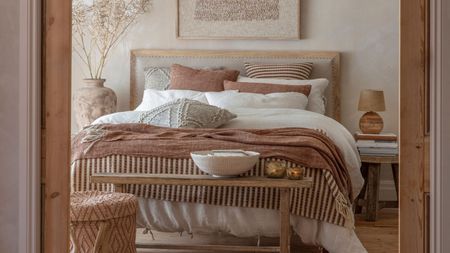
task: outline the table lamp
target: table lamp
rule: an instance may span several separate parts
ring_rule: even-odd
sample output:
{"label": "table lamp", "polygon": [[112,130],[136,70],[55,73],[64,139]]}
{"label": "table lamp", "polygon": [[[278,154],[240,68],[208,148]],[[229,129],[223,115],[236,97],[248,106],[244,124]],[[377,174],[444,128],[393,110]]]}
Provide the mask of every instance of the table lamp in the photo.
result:
{"label": "table lamp", "polygon": [[359,124],[360,129],[363,134],[379,134],[382,130],[384,125],[382,117],[376,112],[385,111],[385,105],[384,92],[380,90],[373,90],[368,89],[366,90],[361,90],[358,108],[359,111],[363,111],[367,112],[361,117]]}

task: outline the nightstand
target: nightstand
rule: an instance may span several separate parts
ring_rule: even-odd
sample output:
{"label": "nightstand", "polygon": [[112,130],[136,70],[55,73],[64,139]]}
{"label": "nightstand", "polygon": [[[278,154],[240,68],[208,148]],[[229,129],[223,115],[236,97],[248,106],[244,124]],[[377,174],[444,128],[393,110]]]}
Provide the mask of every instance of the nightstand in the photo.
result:
{"label": "nightstand", "polygon": [[[360,194],[358,196],[355,201],[355,213],[361,213],[363,205],[366,209],[366,221],[377,221],[377,211],[382,208],[394,208],[398,207],[398,194],[399,190],[398,185],[398,156],[373,156],[361,155],[362,166],[361,171],[364,178],[365,182]],[[390,164],[394,180],[397,197],[397,201],[379,201],[379,194],[380,174],[381,168],[383,164]]]}

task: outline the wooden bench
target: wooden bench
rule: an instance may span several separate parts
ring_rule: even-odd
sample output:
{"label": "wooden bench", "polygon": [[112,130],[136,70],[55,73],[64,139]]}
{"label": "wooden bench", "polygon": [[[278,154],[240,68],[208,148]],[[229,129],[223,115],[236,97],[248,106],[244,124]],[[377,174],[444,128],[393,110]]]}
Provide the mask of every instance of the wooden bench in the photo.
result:
{"label": "wooden bench", "polygon": [[187,245],[153,244],[149,245],[145,244],[137,244],[136,247],[139,248],[173,250],[204,250],[234,252],[273,252],[290,253],[290,238],[291,234],[290,219],[290,192],[292,188],[308,188],[312,187],[312,179],[299,180],[277,179],[271,179],[263,177],[246,177],[224,178],[217,178],[209,176],[194,176],[180,175],[158,174],[93,174],[90,179],[92,183],[108,183],[114,185],[114,190],[118,192],[123,192],[125,185],[134,185],[138,184],[145,185],[174,185],[197,186],[220,186],[243,187],[257,187],[276,188],[280,189],[280,246],[242,246],[220,245]]}

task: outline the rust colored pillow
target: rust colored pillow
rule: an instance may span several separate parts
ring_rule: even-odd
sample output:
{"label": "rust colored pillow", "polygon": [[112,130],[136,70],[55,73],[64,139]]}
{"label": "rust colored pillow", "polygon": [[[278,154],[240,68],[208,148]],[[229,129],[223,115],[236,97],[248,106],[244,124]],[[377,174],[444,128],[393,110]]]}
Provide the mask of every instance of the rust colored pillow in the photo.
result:
{"label": "rust colored pillow", "polygon": [[240,82],[224,81],[224,86],[225,90],[237,90],[241,92],[251,93],[268,94],[273,93],[294,92],[301,93],[308,97],[311,91],[311,85],[285,85],[265,83],[256,83]]}
{"label": "rust colored pillow", "polygon": [[224,81],[227,80],[236,81],[238,77],[240,72],[236,70],[232,70],[224,69],[218,70],[196,69],[191,68],[177,64],[171,65],[171,73],[170,84],[169,89],[190,90],[205,92],[215,92],[224,90]]}

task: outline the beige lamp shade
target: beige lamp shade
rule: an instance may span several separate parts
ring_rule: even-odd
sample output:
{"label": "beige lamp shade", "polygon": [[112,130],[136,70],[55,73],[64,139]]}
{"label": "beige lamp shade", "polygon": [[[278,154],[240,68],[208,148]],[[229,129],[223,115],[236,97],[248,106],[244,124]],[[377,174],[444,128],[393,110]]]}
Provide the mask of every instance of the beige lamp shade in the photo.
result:
{"label": "beige lamp shade", "polygon": [[364,111],[368,112],[372,111],[376,112],[377,111],[385,111],[385,105],[384,92],[380,90],[373,90],[367,89],[369,90],[362,90],[360,94],[360,96],[358,108],[359,111]]}

